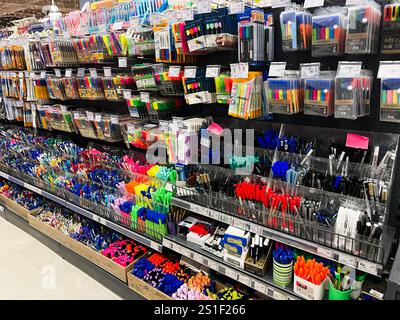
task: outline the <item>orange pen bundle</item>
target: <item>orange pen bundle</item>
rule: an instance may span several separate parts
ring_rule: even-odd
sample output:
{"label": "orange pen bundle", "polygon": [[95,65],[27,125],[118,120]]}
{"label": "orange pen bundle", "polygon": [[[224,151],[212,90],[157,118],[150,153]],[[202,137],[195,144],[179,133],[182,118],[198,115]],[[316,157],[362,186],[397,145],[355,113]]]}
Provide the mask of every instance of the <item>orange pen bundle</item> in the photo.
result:
{"label": "orange pen bundle", "polygon": [[328,267],[324,267],[323,263],[319,263],[314,259],[308,259],[306,262],[304,256],[298,256],[296,262],[294,266],[294,274],[298,277],[306,280],[316,285],[320,285],[323,283],[330,273],[329,269]]}

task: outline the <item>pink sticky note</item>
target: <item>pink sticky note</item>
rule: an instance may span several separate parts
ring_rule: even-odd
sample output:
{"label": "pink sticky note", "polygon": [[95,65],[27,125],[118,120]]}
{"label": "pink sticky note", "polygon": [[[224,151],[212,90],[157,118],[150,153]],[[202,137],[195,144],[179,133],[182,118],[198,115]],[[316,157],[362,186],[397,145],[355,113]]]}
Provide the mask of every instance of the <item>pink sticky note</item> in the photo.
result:
{"label": "pink sticky note", "polygon": [[217,135],[220,135],[222,133],[223,129],[221,126],[214,122],[210,124],[210,126],[206,129],[209,131]]}
{"label": "pink sticky note", "polygon": [[368,150],[369,140],[369,138],[364,136],[362,136],[355,134],[348,133],[347,135],[346,142],[346,147],[355,148],[361,149]]}

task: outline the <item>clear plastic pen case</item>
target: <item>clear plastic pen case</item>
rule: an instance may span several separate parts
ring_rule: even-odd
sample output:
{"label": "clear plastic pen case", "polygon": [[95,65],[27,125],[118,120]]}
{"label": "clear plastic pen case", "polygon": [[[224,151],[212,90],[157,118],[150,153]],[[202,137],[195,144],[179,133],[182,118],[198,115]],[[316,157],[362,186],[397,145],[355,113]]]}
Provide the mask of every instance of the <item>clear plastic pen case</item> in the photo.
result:
{"label": "clear plastic pen case", "polygon": [[400,122],[400,78],[385,78],[381,80],[380,103],[380,120],[383,121]]}

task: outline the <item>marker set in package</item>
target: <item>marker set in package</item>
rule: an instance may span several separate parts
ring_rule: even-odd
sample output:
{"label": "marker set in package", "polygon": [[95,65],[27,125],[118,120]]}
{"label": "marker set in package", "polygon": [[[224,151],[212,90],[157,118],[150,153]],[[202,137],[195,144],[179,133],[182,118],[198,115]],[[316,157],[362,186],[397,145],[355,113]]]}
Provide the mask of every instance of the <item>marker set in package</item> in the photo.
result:
{"label": "marker set in package", "polygon": [[282,51],[291,51],[310,50],[311,48],[312,18],[311,14],[307,12],[291,10],[281,12],[280,18],[282,37]]}
{"label": "marker set in package", "polygon": [[303,92],[301,83],[301,79],[298,77],[284,77],[275,79],[269,78],[264,84],[267,95],[268,113],[293,114],[301,112],[303,108]]}
{"label": "marker set in package", "polygon": [[321,72],[318,78],[308,78],[304,79],[304,114],[310,115],[325,116],[329,116],[333,115],[334,107],[334,84],[335,74],[331,72]]}
{"label": "marker set in package", "polygon": [[383,28],[383,36],[382,53],[391,54],[396,54],[400,53],[400,3],[396,3],[392,4],[388,4],[384,7]]}

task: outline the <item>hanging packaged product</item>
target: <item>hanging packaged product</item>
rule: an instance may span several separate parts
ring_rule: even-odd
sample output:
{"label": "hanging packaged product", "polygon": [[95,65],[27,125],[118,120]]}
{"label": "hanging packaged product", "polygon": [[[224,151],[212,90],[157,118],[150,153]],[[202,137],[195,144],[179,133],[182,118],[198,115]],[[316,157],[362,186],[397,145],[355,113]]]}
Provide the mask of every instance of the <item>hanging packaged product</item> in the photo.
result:
{"label": "hanging packaged product", "polygon": [[112,76],[110,77],[101,77],[102,82],[104,91],[105,99],[111,101],[119,101],[120,99],[120,97],[117,92],[117,88],[116,87]]}
{"label": "hanging packaged product", "polygon": [[184,74],[183,70],[176,74],[170,74],[168,69],[165,65],[161,65],[159,69],[154,67],[155,72],[154,77],[155,75],[156,82],[161,94],[166,96],[183,95],[183,91],[182,78]]}
{"label": "hanging packaged product", "polygon": [[34,70],[41,70],[46,68],[46,62],[44,54],[42,50],[41,42],[39,41],[29,40],[28,47],[25,47],[25,55],[26,59],[27,69],[31,71]]}
{"label": "hanging packaged product", "polygon": [[34,93],[35,99],[39,101],[45,102],[50,100],[50,97],[49,92],[47,86],[46,73],[42,71],[40,75],[35,75],[33,79]]}
{"label": "hanging packaged product", "polygon": [[52,77],[48,77],[47,80],[47,86],[49,93],[51,99],[56,99],[64,101],[68,99],[65,93],[64,87],[64,83],[62,78]]}
{"label": "hanging packaged product", "polygon": [[4,70],[9,70],[13,69],[20,70],[25,70],[26,66],[24,50],[23,46],[18,44],[13,45],[11,44],[7,44],[3,47],[2,45],[0,48],[0,52],[1,64]]}
{"label": "hanging packaged product", "polygon": [[115,87],[117,93],[120,99],[123,99],[124,91],[125,90],[129,90],[133,91],[137,90],[137,89],[134,77],[130,75],[123,74],[113,75],[113,80]]}
{"label": "hanging packaged product", "polygon": [[345,25],[346,17],[343,12],[343,8],[337,7],[330,7],[326,8],[321,8],[316,10],[312,20],[312,57],[329,56],[338,56],[344,54],[346,33],[345,30]]}
{"label": "hanging packaged product", "polygon": [[[333,115],[334,109],[334,88],[335,72],[327,71],[323,71],[313,72],[301,72],[304,80],[304,114],[322,116],[329,116]],[[315,65],[319,71],[319,64],[302,64],[301,69],[302,71],[306,68],[309,68],[306,70],[313,70],[313,65]]]}
{"label": "hanging packaged product", "polygon": [[58,67],[65,67],[72,66],[78,64],[78,57],[72,42],[71,39],[56,37],[52,37],[54,38],[49,39],[49,45],[53,66]]}
{"label": "hanging packaged product", "polygon": [[251,119],[258,118],[263,116],[262,87],[263,78],[261,72],[248,72],[248,78],[238,78],[232,79],[231,99],[230,100],[228,114],[234,117],[245,119]]}
{"label": "hanging packaged product", "polygon": [[98,139],[103,140],[109,142],[118,142],[123,140],[122,132],[121,130],[121,126],[125,122],[131,118],[128,116],[118,115],[103,113],[94,113],[94,125],[96,129]]}
{"label": "hanging packaged product", "polygon": [[146,102],[146,105],[148,113],[149,119],[153,121],[166,120],[172,120],[172,116],[176,111],[178,109],[184,104],[182,98],[166,97],[161,98],[150,98],[149,102]]}
{"label": "hanging packaged product", "polygon": [[98,139],[96,130],[94,126],[94,110],[79,110],[79,109],[73,111],[73,117],[75,125],[75,126],[79,132],[83,137],[85,137],[93,139]]}
{"label": "hanging packaged product", "polygon": [[80,63],[102,63],[111,60],[111,54],[108,52],[103,40],[103,37],[99,34],[92,34],[94,35],[87,36],[80,38],[72,40],[78,59]]}
{"label": "hanging packaged product", "polygon": [[196,73],[196,78],[189,78],[183,77],[184,91],[187,104],[192,105],[190,104],[207,103],[214,103],[216,100],[215,88],[215,84],[214,79],[210,78],[206,78],[205,74],[205,70],[197,68]]}
{"label": "hanging packaged product", "polygon": [[230,103],[232,87],[233,80],[231,77],[229,72],[225,72],[214,78],[215,80],[216,94],[217,102],[221,104],[228,104]]}
{"label": "hanging packaged product", "polygon": [[367,3],[354,6],[348,7],[348,19],[345,52],[351,54],[369,54],[378,52],[381,17],[381,10],[380,5],[373,1],[364,1]]}
{"label": "hanging packaged product", "polygon": [[298,51],[311,50],[312,21],[312,17],[310,13],[302,11],[298,11],[293,9],[289,9],[280,13],[280,18],[282,37],[282,51]]}
{"label": "hanging packaged product", "polygon": [[378,76],[381,82],[380,99],[380,120],[383,121],[400,122],[400,61],[381,61]]}
{"label": "hanging packaged product", "polygon": [[45,110],[46,118],[49,125],[52,129],[67,132],[76,132],[75,130],[72,113],[67,106],[61,105],[55,105],[51,106],[47,106]]}
{"label": "hanging packaged product", "polygon": [[353,61],[355,62],[339,62],[337,74],[335,80],[335,109],[334,114],[335,118],[356,119],[363,116],[369,115],[370,111],[370,96],[373,80],[373,73],[369,70],[361,70],[362,62]]}
{"label": "hanging packaged product", "polygon": [[186,21],[184,27],[184,31],[186,35],[189,52],[194,52],[199,50],[203,50],[206,46],[206,42],[204,34],[203,25],[203,21],[199,19],[195,19],[197,20],[190,21]]}
{"label": "hanging packaged product", "polygon": [[144,30],[133,32],[129,37],[127,33],[126,42],[127,48],[122,48],[126,50],[126,55],[130,57],[137,56],[155,56],[155,50],[154,33],[152,29],[148,30],[149,29],[142,29]]}
{"label": "hanging packaged product", "polygon": [[96,100],[100,100],[104,99],[103,83],[101,78],[96,76],[97,77],[88,76],[84,76],[82,77],[77,77],[77,83],[79,94],[81,99]]}
{"label": "hanging packaged product", "polygon": [[389,54],[396,54],[400,53],[400,2],[396,1],[396,3],[386,4],[384,8],[383,27],[382,53]]}
{"label": "hanging packaged product", "polygon": [[131,117],[136,118],[144,119],[148,117],[147,106],[146,108],[146,103],[142,101],[140,96],[133,96],[129,99],[126,99],[127,104],[129,112],[131,116]]}
{"label": "hanging packaged product", "polygon": [[267,94],[267,108],[269,113],[291,114],[300,113],[303,109],[303,89],[302,85],[301,80],[298,76],[291,76],[287,77],[285,76],[278,78],[269,78],[264,84]]}
{"label": "hanging packaged product", "polygon": [[144,90],[153,91],[157,90],[157,87],[154,76],[154,70],[151,64],[143,64],[141,65],[136,65],[132,67],[131,71],[138,90]]}
{"label": "hanging packaged product", "polygon": [[119,34],[115,32],[111,32],[106,34],[102,35],[102,39],[108,54],[110,57],[121,56],[122,54],[122,49],[119,37]]}

